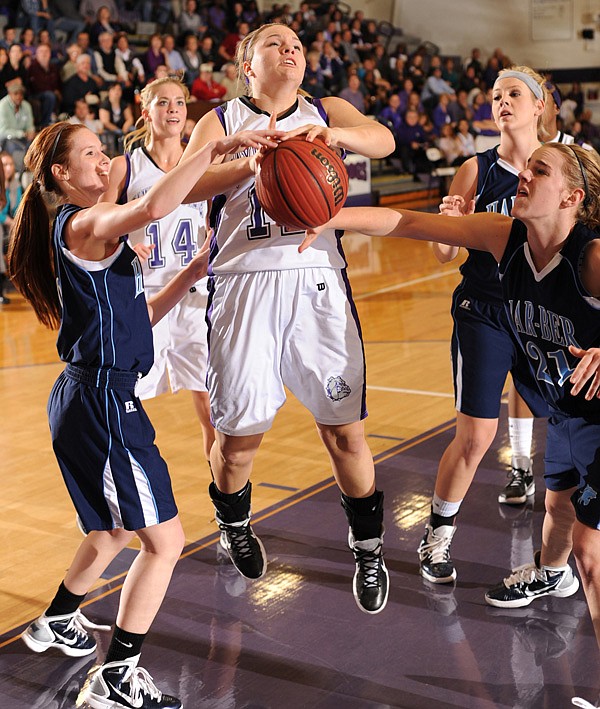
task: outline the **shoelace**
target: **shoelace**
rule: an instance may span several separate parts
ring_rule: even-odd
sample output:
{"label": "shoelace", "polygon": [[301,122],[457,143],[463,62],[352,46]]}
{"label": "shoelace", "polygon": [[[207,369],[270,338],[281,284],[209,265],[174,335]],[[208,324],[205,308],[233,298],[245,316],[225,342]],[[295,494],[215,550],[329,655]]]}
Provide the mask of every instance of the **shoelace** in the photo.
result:
{"label": "shoelace", "polygon": [[524,478],[527,473],[528,472],[520,468],[512,468],[507,474],[507,476],[510,480],[507,487],[519,487],[525,483]]}
{"label": "shoelace", "polygon": [[131,694],[132,700],[137,702],[142,694],[149,696],[154,699],[160,700],[162,696],[161,692],[156,686],[153,681],[153,679],[149,672],[142,667],[135,667],[130,678]]}
{"label": "shoelace", "polygon": [[364,586],[368,588],[379,588],[379,573],[382,557],[380,544],[374,551],[368,551],[354,550],[355,558],[364,576]]}
{"label": "shoelace", "polygon": [[534,563],[528,563],[514,569],[510,575],[504,580],[504,583],[507,588],[514,585],[528,584],[532,582],[536,579],[542,580],[541,572]]}
{"label": "shoelace", "polygon": [[436,564],[448,562],[450,556],[449,552],[452,536],[446,537],[437,537],[431,534],[426,542],[421,544],[419,551],[422,556],[426,555],[430,557],[432,563]]}
{"label": "shoelace", "polygon": [[251,545],[251,533],[247,524],[240,527],[233,527],[229,525],[224,525],[229,541],[235,552],[239,557],[244,558],[253,556],[253,551]]}

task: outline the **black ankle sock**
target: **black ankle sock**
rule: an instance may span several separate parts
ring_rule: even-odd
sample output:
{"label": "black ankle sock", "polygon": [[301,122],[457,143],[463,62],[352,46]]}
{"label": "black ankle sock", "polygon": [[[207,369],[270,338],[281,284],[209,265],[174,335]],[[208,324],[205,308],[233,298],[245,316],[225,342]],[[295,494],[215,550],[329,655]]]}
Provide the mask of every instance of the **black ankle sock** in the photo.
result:
{"label": "black ankle sock", "polygon": [[444,516],[431,512],[430,519],[430,524],[433,529],[437,529],[441,526],[454,526],[454,521],[457,515],[456,514],[449,516]]}
{"label": "black ankle sock", "polygon": [[77,610],[84,599],[86,595],[77,595],[70,592],[65,586],[63,581],[60,585],[56,594],[49,607],[45,612],[45,616],[54,616],[65,615],[73,613]]}
{"label": "black ankle sock", "polygon": [[216,509],[218,521],[227,524],[242,522],[249,519],[251,503],[251,484],[249,480],[242,489],[232,494],[224,494],[219,490],[213,481],[209,486],[209,495]]}
{"label": "black ankle sock", "polygon": [[140,654],[141,650],[146,634],[138,634],[129,632],[122,629],[115,625],[114,633],[104,663],[119,661],[125,660]]}
{"label": "black ankle sock", "polygon": [[238,502],[246,493],[250,485],[249,480],[244,487],[235,493],[227,494],[220,491],[214,482],[209,487],[211,498],[215,501],[222,502],[228,505],[233,505]]}
{"label": "black ankle sock", "polygon": [[381,537],[383,532],[383,492],[376,489],[373,494],[364,498],[358,498],[350,497],[342,493],[341,497],[342,501],[342,506],[344,509],[355,540],[363,540],[377,538]]}

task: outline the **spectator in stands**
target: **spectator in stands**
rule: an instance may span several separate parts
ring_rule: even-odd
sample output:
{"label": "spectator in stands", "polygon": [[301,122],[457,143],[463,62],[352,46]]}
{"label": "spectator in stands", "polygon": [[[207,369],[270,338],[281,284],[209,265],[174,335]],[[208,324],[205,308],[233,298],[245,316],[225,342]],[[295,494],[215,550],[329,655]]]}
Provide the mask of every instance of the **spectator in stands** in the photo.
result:
{"label": "spectator in stands", "polygon": [[230,62],[235,60],[235,55],[237,46],[249,32],[249,26],[247,22],[240,22],[235,32],[231,32],[226,35],[218,48],[218,54],[220,58],[219,66],[226,62]]}
{"label": "spectator in stands", "polygon": [[364,92],[361,89],[361,84],[360,79],[357,74],[353,73],[348,78],[348,86],[339,92],[338,96],[352,104],[355,108],[363,114],[366,114],[366,100]]}
{"label": "spectator in stands", "polygon": [[416,53],[410,58],[408,67],[407,74],[413,80],[416,90],[420,92],[424,86],[426,75],[422,54]]}
{"label": "spectator in stands", "polygon": [[578,118],[580,117],[584,109],[584,94],[582,90],[580,82],[573,82],[571,89],[567,94],[566,98],[574,101],[576,106],[575,111],[575,117]]}
{"label": "spectator in stands", "polygon": [[455,94],[453,89],[442,77],[442,71],[441,66],[434,66],[431,73],[427,79],[421,93],[421,100],[426,108],[432,110],[437,104],[441,95],[446,94],[453,99]]}
{"label": "spectator in stands", "polygon": [[60,69],[60,76],[62,84],[63,84],[69,79],[77,73],[76,60],[78,56],[82,53],[79,44],[73,43],[66,47],[66,59]]}
{"label": "spectator in stands", "polygon": [[323,71],[320,64],[320,53],[315,50],[310,50],[306,56],[306,62],[304,78],[301,88],[313,97],[318,98],[323,98],[328,93],[325,87]]}
{"label": "spectator in stands", "polygon": [[459,147],[453,126],[448,122],[441,126],[439,136],[435,142],[436,147],[439,149],[443,156],[444,162],[448,165],[452,165],[459,155]]}
{"label": "spectator in stands", "polygon": [[404,173],[411,173],[416,181],[420,180],[417,173],[425,170],[429,163],[426,156],[426,149],[430,146],[428,140],[428,135],[426,130],[420,123],[420,118],[419,113],[410,107],[405,113],[404,120],[398,131],[398,147]]}
{"label": "spectator in stands", "polygon": [[352,39],[352,45],[362,61],[364,54],[369,52],[371,48],[365,48],[365,42],[363,37],[363,33],[361,21],[356,18],[351,22],[350,28]]}
{"label": "spectator in stands", "polygon": [[8,49],[8,60],[0,71],[0,82],[4,85],[6,89],[13,83],[25,86],[27,82],[27,71],[20,44],[15,43]]}
{"label": "spectator in stands", "polygon": [[104,131],[102,123],[99,119],[95,118],[85,98],[75,100],[74,115],[69,118],[69,123],[83,125],[96,134],[100,136]]}
{"label": "spectator in stands", "polygon": [[492,88],[494,84],[498,77],[498,74],[501,68],[497,57],[492,55],[488,60],[487,64],[482,74],[482,81],[485,87],[485,90]]}
{"label": "spectator in stands", "polygon": [[478,76],[476,76],[475,69],[472,65],[467,67],[461,76],[458,83],[458,90],[465,90],[469,94],[473,89],[478,88],[480,84],[480,80]]}
{"label": "spectator in stands", "polygon": [[465,63],[465,72],[469,67],[473,68],[474,77],[481,78],[483,73],[483,66],[481,62],[481,52],[479,48],[473,48],[471,52],[471,56],[469,60]]}
{"label": "spectator in stands", "polygon": [[452,124],[452,119],[448,109],[451,100],[449,94],[440,94],[437,104],[433,110],[431,115],[434,131],[437,136],[441,136],[443,126]]}
{"label": "spectator in stands", "polygon": [[223,97],[223,101],[227,101],[245,94],[245,88],[244,84],[240,79],[235,64],[231,62],[227,62],[222,68],[223,76],[220,83],[226,88],[226,92]]}
{"label": "spectator in stands", "polygon": [[470,130],[470,122],[466,119],[460,119],[457,124],[456,129],[456,139],[458,146],[459,154],[454,163],[456,165],[460,165],[468,159],[476,154],[476,150],[474,138]]}
{"label": "spectator in stands", "polygon": [[184,81],[189,90],[197,77],[198,79],[200,66],[203,63],[202,58],[198,50],[199,44],[197,36],[193,32],[186,35],[184,42],[184,47],[181,53],[181,56],[185,66],[185,70]]}
{"label": "spectator in stands", "polygon": [[[0,154],[1,168],[4,173],[4,178],[6,199],[6,203],[0,214],[0,243],[6,244],[15,215],[22,198],[23,190],[16,168],[15,163],[10,153],[3,151]],[[3,287],[2,278],[0,274],[0,293],[3,293]]]}
{"label": "spectator in stands", "polygon": [[[92,47],[98,47],[100,43],[100,35],[107,34],[111,36],[118,34],[123,28],[112,14],[108,6],[103,5],[98,10],[95,22],[91,25],[90,32],[90,40]],[[100,73],[99,66],[97,73]]]}
{"label": "spectator in stands", "polygon": [[226,92],[226,88],[221,84],[214,80],[213,72],[213,68],[211,64],[202,64],[200,67],[199,77],[193,83],[191,93],[197,100],[212,101],[221,101]]}
{"label": "spectator in stands", "polygon": [[184,9],[177,19],[179,32],[183,39],[188,33],[192,33],[198,36],[202,36],[206,32],[207,28],[206,21],[198,12],[197,0],[186,0]]}
{"label": "spectator in stands", "polygon": [[155,76],[156,70],[158,66],[163,65],[165,61],[163,53],[163,43],[162,36],[158,33],[153,33],[150,38],[148,50],[142,55],[142,62],[144,66],[146,76]]}
{"label": "spectator in stands", "polygon": [[472,127],[477,134],[490,137],[500,136],[500,132],[492,116],[492,96],[493,88],[491,87],[487,91],[485,95],[481,92],[476,96],[473,105],[474,112],[473,116]]}
{"label": "spectator in stands", "polygon": [[2,145],[2,149],[10,153],[19,172],[23,170],[23,161],[25,154],[35,135],[35,128],[32,108],[29,102],[24,99],[25,89],[22,83],[12,82],[7,88],[9,94],[0,100],[0,141]]}
{"label": "spectator in stands", "polygon": [[209,5],[207,11],[208,28],[211,35],[215,37],[217,42],[220,43],[227,33],[227,14],[225,9],[223,0],[214,0]]}
{"label": "spectator in stands", "polygon": [[342,55],[346,66],[353,65],[359,66],[360,62],[360,57],[353,43],[353,37],[350,29],[344,29],[342,32],[341,46],[343,53]]}
{"label": "spectator in stands", "polygon": [[130,102],[132,93],[136,90],[141,90],[146,83],[145,70],[141,60],[130,47],[128,37],[126,33],[121,33],[117,35],[115,53],[122,61],[128,74],[128,85],[130,88],[125,90],[124,94]]}
{"label": "spectator in stands", "polygon": [[46,44],[40,44],[37,49],[36,54],[28,70],[28,87],[30,102],[39,102],[39,118],[38,127],[44,127],[53,123],[56,119],[61,100],[62,83],[57,65],[51,62],[51,47]]}
{"label": "spectator in stands", "polygon": [[457,88],[459,80],[459,74],[456,69],[454,59],[451,57],[447,57],[443,60],[442,67],[442,78],[452,87],[455,92]]}
{"label": "spectator in stands", "polygon": [[103,128],[103,134],[107,140],[102,140],[108,149],[108,155],[113,156],[119,154],[120,141],[123,135],[130,131],[134,125],[134,118],[131,104],[126,101],[123,97],[123,91],[120,83],[114,83],[108,89],[107,98],[100,103],[98,117],[102,124]]}
{"label": "spectator in stands", "polygon": [[86,54],[90,57],[91,63],[91,75],[97,82],[101,86],[102,80],[97,74],[97,68],[94,55],[94,51],[91,46],[90,35],[85,29],[77,35],[77,43],[81,49],[81,53]]}
{"label": "spectator in stands", "polygon": [[114,45],[114,35],[108,32],[101,32],[98,38],[98,47],[94,53],[98,74],[103,80],[100,90],[106,90],[109,84],[116,82],[120,82],[124,87],[129,85],[129,76],[124,63],[120,56],[116,53]]}
{"label": "spectator in stands", "polygon": [[324,86],[328,94],[336,94],[341,90],[345,77],[344,64],[338,53],[335,49],[331,41],[326,41],[323,46],[323,51],[320,57],[319,61],[323,76],[324,82]]}
{"label": "spectator in stands", "polygon": [[377,115],[377,119],[387,125],[396,137],[399,129],[402,124],[402,108],[400,98],[398,94],[391,94],[388,99],[387,104]]}
{"label": "spectator in stands", "polygon": [[30,60],[34,57],[37,46],[35,40],[36,38],[33,29],[29,27],[26,27],[22,29],[19,40],[19,44],[22,50],[23,62],[26,68],[28,68]]}
{"label": "spectator in stands", "polygon": [[468,93],[463,89],[459,89],[454,98],[450,102],[448,106],[448,113],[450,116],[452,124],[456,127],[459,120],[463,119],[472,120],[472,110],[468,103]]}
{"label": "spectator in stands", "polygon": [[0,47],[0,99],[7,95],[7,90],[4,79],[5,72],[5,68],[9,61],[8,58],[8,52],[5,47]]}
{"label": "spectator in stands", "polygon": [[78,10],[77,4],[76,0],[49,0],[49,9],[53,19],[55,31],[64,32],[67,36],[67,42],[72,43],[76,41],[77,34],[84,29],[85,23]]}
{"label": "spectator in stands", "polygon": [[48,28],[51,33],[54,31],[51,15],[48,8],[47,0],[20,0],[21,9],[24,17],[24,23],[27,27],[32,29],[34,37],[41,28]]}
{"label": "spectator in stands", "polygon": [[91,27],[97,20],[98,11],[99,11],[101,7],[105,7],[109,10],[110,16],[115,22],[118,22],[118,9],[115,0],[81,0],[79,11],[86,24]]}
{"label": "spectator in stands", "polygon": [[76,66],[77,70],[76,74],[63,84],[63,90],[62,111],[70,115],[74,112],[76,99],[87,98],[88,101],[99,103],[99,89],[91,74],[91,60],[88,54],[81,53],[76,60]]}
{"label": "spectator in stands", "polygon": [[2,40],[0,41],[0,45],[7,50],[16,42],[17,35],[16,34],[16,29],[12,24],[8,24],[3,27],[2,33]]}
{"label": "spectator in stands", "polygon": [[211,36],[206,35],[201,39],[198,51],[201,57],[203,63],[210,63],[214,67],[221,64],[218,54]]}
{"label": "spectator in stands", "polygon": [[177,73],[183,76],[186,67],[180,52],[176,49],[174,36],[171,34],[165,34],[163,40],[163,54],[165,62],[171,73]]}

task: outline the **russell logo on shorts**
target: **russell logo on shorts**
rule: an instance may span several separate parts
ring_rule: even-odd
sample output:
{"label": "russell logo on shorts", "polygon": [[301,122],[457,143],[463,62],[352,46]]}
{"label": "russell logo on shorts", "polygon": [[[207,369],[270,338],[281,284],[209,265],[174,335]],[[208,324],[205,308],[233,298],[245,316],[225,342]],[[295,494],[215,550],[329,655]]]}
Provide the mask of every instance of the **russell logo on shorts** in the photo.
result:
{"label": "russell logo on shorts", "polygon": [[325,389],[328,397],[333,401],[338,401],[343,399],[350,395],[351,389],[341,377],[337,376],[338,377],[329,377]]}

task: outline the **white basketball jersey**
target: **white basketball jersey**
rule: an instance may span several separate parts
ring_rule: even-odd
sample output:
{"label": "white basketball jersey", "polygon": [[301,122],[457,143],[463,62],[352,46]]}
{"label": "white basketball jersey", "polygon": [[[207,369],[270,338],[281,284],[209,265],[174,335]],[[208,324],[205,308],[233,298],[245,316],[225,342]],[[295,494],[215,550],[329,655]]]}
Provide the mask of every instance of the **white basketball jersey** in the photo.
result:
{"label": "white basketball jersey", "polygon": [[[256,196],[254,179],[250,178],[243,183],[235,186],[214,200],[216,232],[211,250],[210,274],[240,273],[318,267],[345,268],[346,264],[339,239],[334,230],[324,230],[309,249],[299,255],[297,250],[305,235],[305,231],[289,231],[273,222],[263,211]],[[260,130],[268,128],[270,116],[252,104],[249,98],[244,96],[229,101],[215,109],[227,135],[243,130]],[[326,115],[319,101],[298,96],[297,102],[277,121],[277,130],[290,130],[308,124],[327,125]],[[254,153],[252,148],[224,159],[233,159]]]}
{"label": "white basketball jersey", "polygon": [[[181,205],[168,215],[159,220],[151,222],[145,228],[129,233],[129,239],[132,245],[140,243],[153,244],[154,248],[149,258],[143,265],[144,285],[160,287],[164,286],[184,267],[188,264],[197,252],[205,237],[206,202]],[[130,201],[144,194],[166,173],[157,166],[145,147],[139,147],[126,156],[128,166],[127,183],[120,201]]]}

